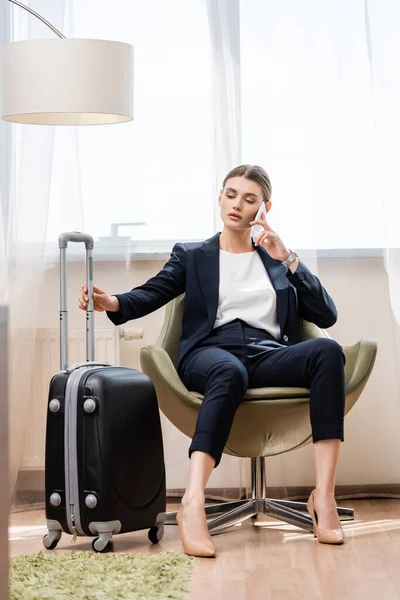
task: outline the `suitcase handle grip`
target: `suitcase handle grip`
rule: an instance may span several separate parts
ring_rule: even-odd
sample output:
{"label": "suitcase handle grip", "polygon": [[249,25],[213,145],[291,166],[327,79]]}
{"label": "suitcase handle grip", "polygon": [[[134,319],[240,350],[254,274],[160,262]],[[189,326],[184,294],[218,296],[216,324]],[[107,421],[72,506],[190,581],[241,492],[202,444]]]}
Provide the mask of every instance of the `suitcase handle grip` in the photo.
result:
{"label": "suitcase handle grip", "polygon": [[88,234],[77,232],[68,232],[60,235],[58,240],[60,251],[60,368],[65,371],[68,370],[68,322],[67,299],[66,252],[69,242],[81,242],[85,244],[86,254],[86,280],[88,291],[88,304],[86,312],[86,357],[88,362],[94,362],[94,320],[93,297],[93,260],[92,253],[94,245],[93,237]]}
{"label": "suitcase handle grip", "polygon": [[86,250],[94,248],[94,242],[93,237],[88,234],[83,233],[79,232],[68,232],[60,235],[59,238],[59,248],[67,248],[69,242],[84,242]]}

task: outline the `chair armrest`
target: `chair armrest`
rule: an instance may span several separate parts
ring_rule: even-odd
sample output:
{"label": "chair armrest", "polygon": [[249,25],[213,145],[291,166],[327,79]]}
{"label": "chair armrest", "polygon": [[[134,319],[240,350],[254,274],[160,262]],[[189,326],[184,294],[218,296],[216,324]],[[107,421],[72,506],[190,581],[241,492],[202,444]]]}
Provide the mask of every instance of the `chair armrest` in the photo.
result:
{"label": "chair armrest", "polygon": [[[377,343],[375,339],[365,338],[354,344],[349,346],[342,346],[344,354],[346,358],[345,375],[346,395],[351,392],[366,379],[368,379],[373,367],[375,361],[377,350]],[[318,338],[325,338],[332,339],[328,333],[314,324],[303,319],[302,324],[302,341]]]}
{"label": "chair armrest", "polygon": [[345,372],[346,390],[346,394],[351,392],[362,383],[364,379],[369,377],[375,362],[377,351],[377,343],[375,339],[365,338],[354,344],[349,346],[343,346],[343,351],[346,358]]}
{"label": "chair armrest", "polygon": [[188,390],[182,382],[170,357],[164,349],[156,345],[146,346],[141,349],[140,358],[142,366],[144,372],[149,375],[156,387],[158,381],[162,385],[167,385],[170,390],[181,398],[185,403],[201,405],[201,401],[188,391]]}
{"label": "chair armrest", "polygon": [[303,319],[302,322],[302,332],[301,336],[303,341],[319,338],[325,338],[332,339],[330,335],[328,334],[326,330],[320,328],[315,324],[310,322]]}

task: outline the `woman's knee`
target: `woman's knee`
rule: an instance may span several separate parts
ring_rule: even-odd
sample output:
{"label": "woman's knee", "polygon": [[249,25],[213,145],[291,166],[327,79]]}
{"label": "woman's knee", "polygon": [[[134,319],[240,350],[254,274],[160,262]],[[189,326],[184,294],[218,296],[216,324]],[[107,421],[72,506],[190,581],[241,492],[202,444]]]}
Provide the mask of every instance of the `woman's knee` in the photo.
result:
{"label": "woman's knee", "polygon": [[315,354],[320,356],[325,359],[330,361],[335,360],[341,360],[345,365],[346,359],[342,347],[337,341],[330,338],[316,338],[312,340],[312,344]]}
{"label": "woman's knee", "polygon": [[224,360],[215,363],[212,376],[220,383],[224,382],[227,386],[243,393],[248,389],[248,372],[244,365],[238,361]]}

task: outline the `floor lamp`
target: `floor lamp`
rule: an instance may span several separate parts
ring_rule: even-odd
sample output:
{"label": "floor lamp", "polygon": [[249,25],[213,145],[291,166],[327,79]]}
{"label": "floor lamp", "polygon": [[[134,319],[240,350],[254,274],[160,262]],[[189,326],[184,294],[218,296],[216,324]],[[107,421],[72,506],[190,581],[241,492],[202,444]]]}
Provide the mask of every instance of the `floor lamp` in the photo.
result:
{"label": "floor lamp", "polygon": [[4,45],[3,54],[2,107],[1,115],[4,120],[19,123],[46,125],[97,125],[127,122],[133,119],[133,47],[127,43],[92,39],[79,39],[67,38],[38,13],[16,0],[9,1],[26,10],[40,20],[57,35],[58,39],[47,39],[10,42]]}

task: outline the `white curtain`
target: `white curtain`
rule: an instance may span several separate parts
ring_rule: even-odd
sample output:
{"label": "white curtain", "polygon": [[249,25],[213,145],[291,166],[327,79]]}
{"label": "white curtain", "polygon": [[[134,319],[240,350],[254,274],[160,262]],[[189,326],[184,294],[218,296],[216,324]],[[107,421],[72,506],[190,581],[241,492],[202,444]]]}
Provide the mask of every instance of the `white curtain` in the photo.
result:
{"label": "white curtain", "polygon": [[[2,173],[2,241],[5,277],[2,281],[2,292],[10,305],[10,392],[9,396],[10,442],[10,465],[11,491],[13,495],[28,429],[33,421],[32,416],[37,407],[32,406],[31,398],[36,332],[40,316],[42,300],[40,294],[45,268],[45,246],[49,207],[54,140],[54,127],[23,126],[2,122],[2,130],[0,156],[4,157]],[[7,22],[11,24],[11,40],[32,39],[48,36],[47,31],[41,23],[17,7],[7,7],[12,16]],[[37,0],[30,5],[39,12],[45,12],[50,21],[58,28],[63,28],[65,6],[63,1],[50,3]]]}
{"label": "white curtain", "polygon": [[[96,254],[98,259],[120,254],[129,261],[130,252],[136,250],[169,250],[177,239],[203,239],[213,234],[213,203],[207,202],[213,192],[212,166],[213,148],[211,111],[210,55],[207,15],[200,0],[189,2],[182,0],[144,2],[140,0],[114,0],[111,14],[108,0],[89,1],[67,0],[72,7],[73,36],[123,41],[134,45],[134,121],[122,126],[82,127],[78,129],[80,174],[85,226],[97,239]],[[59,224],[51,222],[48,229],[48,243],[56,238]],[[146,223],[141,226],[131,225],[138,222]],[[190,217],[193,209],[197,218]]]}
{"label": "white curtain", "polygon": [[[396,410],[390,411],[394,430],[393,435],[398,439],[400,420],[399,398],[400,394],[400,234],[399,226],[400,220],[400,183],[398,161],[400,154],[400,115],[399,111],[400,93],[400,41],[398,33],[400,26],[400,4],[395,0],[389,0],[380,4],[375,0],[364,0],[365,25],[368,54],[372,101],[374,118],[374,131],[378,157],[377,164],[380,186],[380,204],[377,203],[383,214],[385,234],[384,248],[384,262],[388,277],[390,301],[393,319],[393,340],[395,351],[393,357],[397,382]],[[392,433],[388,429],[388,438]],[[395,455],[397,461],[398,451]]]}
{"label": "white curtain", "polygon": [[394,0],[380,3],[369,0],[364,0],[366,40],[368,55],[372,105],[374,118],[374,135],[378,158],[376,168],[379,176],[380,190],[379,199],[383,215],[385,231],[385,266],[388,273],[391,304],[396,321],[400,326],[400,235],[399,231],[400,213],[400,181],[398,175],[398,161],[400,154],[400,116],[399,112],[400,92],[400,72],[399,68],[400,46],[399,32],[400,22],[400,4]]}
{"label": "white curtain", "polygon": [[[8,266],[6,257],[7,251],[8,233],[6,227],[8,219],[11,178],[11,158],[12,154],[11,135],[11,127],[2,120],[0,122],[0,304],[8,302],[8,276],[7,278]],[[0,52],[2,52],[4,46],[11,38],[10,3],[6,0],[1,0],[0,5]],[[2,55],[0,55],[0,82],[2,79]]]}
{"label": "white curtain", "polygon": [[[239,0],[207,0],[207,7],[212,55],[212,113],[213,131],[214,195],[216,199],[226,175],[234,166],[241,164],[242,160],[241,86],[240,81],[240,33]],[[220,229],[222,225],[218,203],[215,201],[215,230]]]}
{"label": "white curtain", "polygon": [[[96,239],[95,260],[114,258],[130,265],[132,251],[159,250],[169,252],[174,242],[206,238],[221,227],[215,199],[226,172],[241,162],[261,164],[271,176],[273,191],[270,224],[291,248],[297,249],[313,272],[319,272],[318,256],[358,256],[384,250],[393,312],[399,323],[400,263],[398,237],[399,186],[396,168],[399,134],[399,8],[396,0],[387,0],[384,5],[372,0],[283,0],[278,3],[271,0],[180,0],[144,2],[140,0],[114,0],[111,10],[107,0],[35,0],[29,4],[68,36],[110,39],[131,43],[135,48],[135,102],[133,123],[115,126],[68,128],[0,125],[2,293],[11,304],[11,372],[12,474],[15,482],[21,451],[21,433],[29,424],[29,403],[35,333],[41,310],[40,297],[45,269],[57,263],[57,236],[67,229],[88,230]],[[14,5],[13,40],[53,35],[44,25]],[[243,480],[242,462],[224,457],[239,486]],[[176,471],[188,459],[184,456],[167,466]],[[209,487],[220,487],[217,469]],[[174,445],[174,434],[169,430],[165,444]],[[0,28],[3,41],[7,34],[5,18]],[[3,12],[7,17],[7,1],[2,0]]]}
{"label": "white curtain", "polygon": [[[399,102],[400,98],[400,43],[398,34],[400,23],[400,6],[397,0],[323,0],[282,0],[278,2],[271,0],[211,0],[207,3],[213,56],[214,109],[218,123],[215,134],[216,164],[220,176],[240,161],[264,166],[272,179],[272,208],[268,221],[289,247],[296,249],[312,271],[319,275],[329,272],[339,284],[336,301],[345,307],[340,322],[353,322],[352,337],[359,326],[359,338],[349,337],[341,329],[342,343],[353,343],[361,337],[376,337],[380,350],[377,366],[381,369],[383,360],[393,383],[389,390],[384,382],[369,384],[389,391],[377,406],[366,406],[347,421],[351,440],[344,450],[351,464],[354,450],[365,436],[371,440],[379,436],[379,451],[373,444],[367,451],[370,462],[381,460],[387,471],[387,482],[393,482],[393,470],[387,469],[399,446],[393,430],[400,421],[398,405],[400,362],[400,262],[398,149],[400,136]],[[274,484],[283,486],[297,479],[296,471],[303,474],[299,486],[307,479],[312,456],[308,448],[301,452],[279,457],[270,462]],[[385,286],[376,268],[368,279],[359,259],[366,257],[374,267],[374,258],[384,257],[388,278],[393,322],[386,327],[385,292],[376,292],[377,282]],[[368,315],[362,305],[362,295],[381,299],[381,305],[372,305]],[[344,283],[348,281],[358,300],[354,305]],[[365,472],[361,481],[356,471],[350,481],[372,482]],[[341,259],[333,276],[334,258]],[[388,431],[384,443],[381,434],[382,429]],[[385,325],[381,332],[376,326],[377,321]],[[389,348],[391,337],[395,344]]]}
{"label": "white curtain", "polygon": [[395,0],[382,3],[363,0],[305,0],[300,3],[295,0],[284,0],[278,3],[268,0],[248,0],[240,3],[240,61],[243,147],[242,151],[244,162],[261,162],[271,174],[274,205],[269,217],[283,238],[299,249],[375,249],[398,246],[398,234],[394,227],[399,189],[395,168],[398,152],[399,117],[396,108],[399,97],[398,40],[396,33],[399,22],[399,5]]}
{"label": "white curtain", "polygon": [[[31,424],[32,410],[43,410],[30,404],[36,328],[49,326],[50,296],[58,303],[58,290],[48,289],[46,283],[55,279],[45,272],[58,266],[57,238],[63,230],[85,230],[95,237],[95,261],[116,260],[131,270],[131,252],[139,249],[169,251],[178,239],[204,239],[214,232],[213,146],[212,142],[210,50],[207,14],[201,1],[189,4],[180,0],[167,4],[161,0],[149,3],[118,0],[113,5],[114,19],[110,19],[109,2],[103,1],[97,3],[68,0],[34,0],[29,5],[68,36],[120,40],[135,46],[135,121],[121,126],[64,128],[5,125],[12,136],[12,147],[5,154],[12,157],[10,207],[6,226],[12,231],[7,259],[13,320],[11,396],[12,480],[14,488],[23,452],[23,434]],[[13,40],[53,36],[38,20],[14,5]],[[167,450],[167,475],[188,467],[187,450],[188,440],[180,440],[182,456],[175,451],[180,433],[164,423],[164,440]],[[82,249],[71,246],[68,254],[71,260],[82,260]],[[240,484],[241,466],[233,461],[235,486]],[[104,288],[111,290],[114,262],[109,262],[110,283],[103,277]],[[220,488],[220,474],[216,473],[212,485]],[[137,222],[145,222],[144,226],[131,225]]]}

